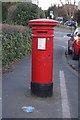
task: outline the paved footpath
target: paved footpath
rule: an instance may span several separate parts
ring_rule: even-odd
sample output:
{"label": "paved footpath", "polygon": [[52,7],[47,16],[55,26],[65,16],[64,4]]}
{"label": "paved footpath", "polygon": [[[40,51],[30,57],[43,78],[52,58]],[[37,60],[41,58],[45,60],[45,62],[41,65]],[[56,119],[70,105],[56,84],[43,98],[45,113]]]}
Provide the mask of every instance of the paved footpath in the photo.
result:
{"label": "paved footpath", "polygon": [[[53,95],[52,97],[42,98],[34,96],[32,96],[30,92],[31,74],[31,55],[29,55],[22,60],[17,64],[14,65],[10,72],[3,74],[3,89],[2,87],[3,93],[3,115],[1,115],[5,118],[77,118],[78,114],[78,102],[77,104],[78,98],[78,81],[77,76],[73,73],[72,69],[69,69],[69,65],[66,62],[65,54],[66,40],[64,40],[64,29],[62,29],[62,32],[58,30],[60,28],[57,28],[56,31],[57,31],[55,37],[56,37],[54,47],[54,61],[53,59],[54,65],[53,78],[54,82],[53,89]],[[34,111],[31,113],[27,113],[22,110],[23,105],[24,106],[32,106],[34,107]],[[65,33],[66,35],[66,32]]]}
{"label": "paved footpath", "polygon": [[[61,70],[61,76],[57,75],[60,73],[56,72],[55,73],[54,80],[55,78],[56,82],[54,82],[53,96],[51,97],[44,98],[40,98],[35,96],[31,96],[30,90],[31,74],[31,55],[28,55],[28,56],[19,62],[18,64],[14,65],[13,69],[8,73],[3,74],[3,117],[8,118],[62,118],[63,115],[64,119],[68,115],[68,117],[70,117],[70,113],[68,108],[66,109],[64,108],[68,106],[67,100],[65,100],[66,102],[65,104],[63,100],[64,105],[63,108],[64,110],[62,114],[62,99],[60,98],[63,96],[66,97],[65,90],[65,88],[62,88],[62,92],[61,92],[60,87],[60,83],[59,78],[62,81],[63,72]],[[34,113],[27,113],[22,110],[23,105],[24,106],[33,106],[35,108],[33,112]],[[75,110],[77,109],[75,103],[75,107],[73,117],[76,116],[77,116]],[[57,62],[56,66],[58,71],[59,71],[58,68],[59,64]],[[65,110],[68,113],[68,114],[65,114]],[[61,94],[63,95],[61,97]],[[62,82],[61,83],[62,85]]]}
{"label": "paved footpath", "polygon": [[[3,117],[8,118],[39,118],[56,118],[60,118],[62,117],[61,102],[61,97],[60,93],[59,86],[58,87],[56,83],[54,86],[55,87],[54,94],[52,97],[43,98],[40,98],[35,96],[31,96],[30,91],[31,74],[31,55],[29,55],[17,64],[14,67],[12,71],[3,75]],[[30,105],[34,107],[35,108],[33,113],[25,113],[22,109],[23,106],[30,106]]]}
{"label": "paved footpath", "polygon": [[2,78],[1,80],[2,76],[2,73],[0,68],[0,120],[2,116]]}

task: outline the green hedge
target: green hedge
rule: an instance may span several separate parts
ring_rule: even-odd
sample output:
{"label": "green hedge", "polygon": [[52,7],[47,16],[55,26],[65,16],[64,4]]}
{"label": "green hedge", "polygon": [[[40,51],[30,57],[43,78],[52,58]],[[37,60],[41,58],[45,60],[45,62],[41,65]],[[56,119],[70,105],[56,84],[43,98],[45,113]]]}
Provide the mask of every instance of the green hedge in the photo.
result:
{"label": "green hedge", "polygon": [[14,24],[26,26],[28,25],[28,21],[31,20],[39,18],[45,18],[45,14],[44,11],[35,4],[33,4],[29,2],[30,3],[26,2],[19,2],[21,3],[18,2],[15,4],[11,6],[10,7],[9,3],[5,3],[5,1],[2,5],[3,13],[2,17],[3,19],[2,23],[3,21],[3,23]]}
{"label": "green hedge", "polygon": [[16,24],[22,25],[26,26],[29,20],[38,18],[38,9],[39,9],[37,5],[30,3],[19,3],[21,4],[17,4],[17,8],[16,8],[13,20]]}
{"label": "green hedge", "polygon": [[27,31],[29,32],[21,33],[3,33],[2,36],[2,55],[3,55],[2,59],[2,63],[3,65],[7,65],[16,59],[19,59],[26,55],[27,53],[31,52],[31,30]]}

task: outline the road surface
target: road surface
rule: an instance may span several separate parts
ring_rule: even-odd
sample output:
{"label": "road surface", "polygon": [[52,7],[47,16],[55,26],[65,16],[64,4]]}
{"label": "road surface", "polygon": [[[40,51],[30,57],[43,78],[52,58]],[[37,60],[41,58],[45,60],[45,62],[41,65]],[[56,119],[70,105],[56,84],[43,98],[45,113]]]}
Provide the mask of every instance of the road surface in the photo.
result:
{"label": "road surface", "polygon": [[[18,64],[14,65],[13,69],[10,72],[3,74],[3,83],[2,87],[3,93],[3,109],[2,114],[3,118],[78,118],[78,77],[77,72],[70,68],[68,64],[65,56],[65,52],[67,45],[67,39],[66,35],[69,31],[69,30],[61,28],[57,28],[56,26],[55,30],[54,43],[54,58],[53,63],[54,61],[53,80],[53,95],[52,97],[42,98],[34,96],[31,96],[30,91],[31,73],[31,55],[29,55],[19,62]],[[33,106],[34,108],[33,112],[31,113],[24,112],[22,109],[23,106]]]}

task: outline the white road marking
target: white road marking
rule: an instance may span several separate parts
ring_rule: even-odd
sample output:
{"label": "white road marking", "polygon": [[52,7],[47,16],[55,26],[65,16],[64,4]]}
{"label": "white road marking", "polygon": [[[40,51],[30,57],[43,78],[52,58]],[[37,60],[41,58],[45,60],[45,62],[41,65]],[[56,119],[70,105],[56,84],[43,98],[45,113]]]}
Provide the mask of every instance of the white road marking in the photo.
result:
{"label": "white road marking", "polygon": [[65,38],[69,38],[71,37],[65,36],[63,37]]}
{"label": "white road marking", "polygon": [[65,35],[61,36],[54,36],[54,38],[66,38],[70,39],[71,38]]}
{"label": "white road marking", "polygon": [[66,33],[62,31],[63,32],[58,31],[54,31],[54,34],[66,34]]}
{"label": "white road marking", "polygon": [[66,49],[66,47],[58,44],[54,44],[56,45],[65,49]]}
{"label": "white road marking", "polygon": [[61,40],[66,40],[66,41],[70,39],[70,38],[62,36],[54,36],[54,39],[60,40],[63,39]]}
{"label": "white road marking", "polygon": [[65,80],[64,73],[63,71],[60,71],[60,86],[61,92],[62,106],[62,114],[63,118],[71,118],[69,105],[67,93]]}
{"label": "white road marking", "polygon": [[64,38],[64,36],[54,36],[54,38],[59,39]]}

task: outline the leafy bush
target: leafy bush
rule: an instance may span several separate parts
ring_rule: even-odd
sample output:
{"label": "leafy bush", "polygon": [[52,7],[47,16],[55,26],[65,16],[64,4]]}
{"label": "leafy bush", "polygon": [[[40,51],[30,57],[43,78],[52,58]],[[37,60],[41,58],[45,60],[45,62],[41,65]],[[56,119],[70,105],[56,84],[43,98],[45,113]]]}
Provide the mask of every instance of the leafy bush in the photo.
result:
{"label": "leafy bush", "polygon": [[26,26],[28,23],[28,21],[33,19],[40,18],[41,14],[40,12],[41,12],[38,6],[34,4],[30,3],[21,3],[17,4],[17,5],[14,18],[13,19],[14,22],[16,22],[16,24],[20,24]]}
{"label": "leafy bush", "polygon": [[[16,24],[22,25],[25,26],[27,25],[29,20],[40,18],[44,18],[45,16],[44,11],[40,10],[42,9],[40,8],[35,4],[33,4],[29,2],[30,3],[26,2],[25,3],[23,2],[19,3],[19,2],[15,4],[14,5],[9,7],[7,11],[8,11],[7,15],[7,19],[4,20],[3,23]],[[4,3],[3,5],[3,10],[4,8]],[[3,12],[3,16],[6,16],[4,14]]]}
{"label": "leafy bush", "polygon": [[32,3],[26,3],[28,4],[24,3],[26,4],[22,3],[16,6],[18,7],[16,9],[14,18],[13,19],[15,23],[16,21],[16,24],[21,24],[25,26],[26,26],[29,20],[31,19],[38,18],[37,14],[38,8],[36,5],[32,5]]}
{"label": "leafy bush", "polygon": [[3,33],[2,36],[2,53],[3,57],[2,58],[2,64],[5,65],[9,64],[10,63],[16,59],[19,59],[26,55],[27,53],[31,52],[31,30],[27,31],[29,32],[21,33],[14,33],[16,32],[8,33]]}
{"label": "leafy bush", "polygon": [[15,25],[3,24],[0,23],[0,31],[2,31],[4,33],[14,32],[18,32],[21,33],[19,32],[23,33],[28,31],[27,27],[25,27],[21,25]]}

